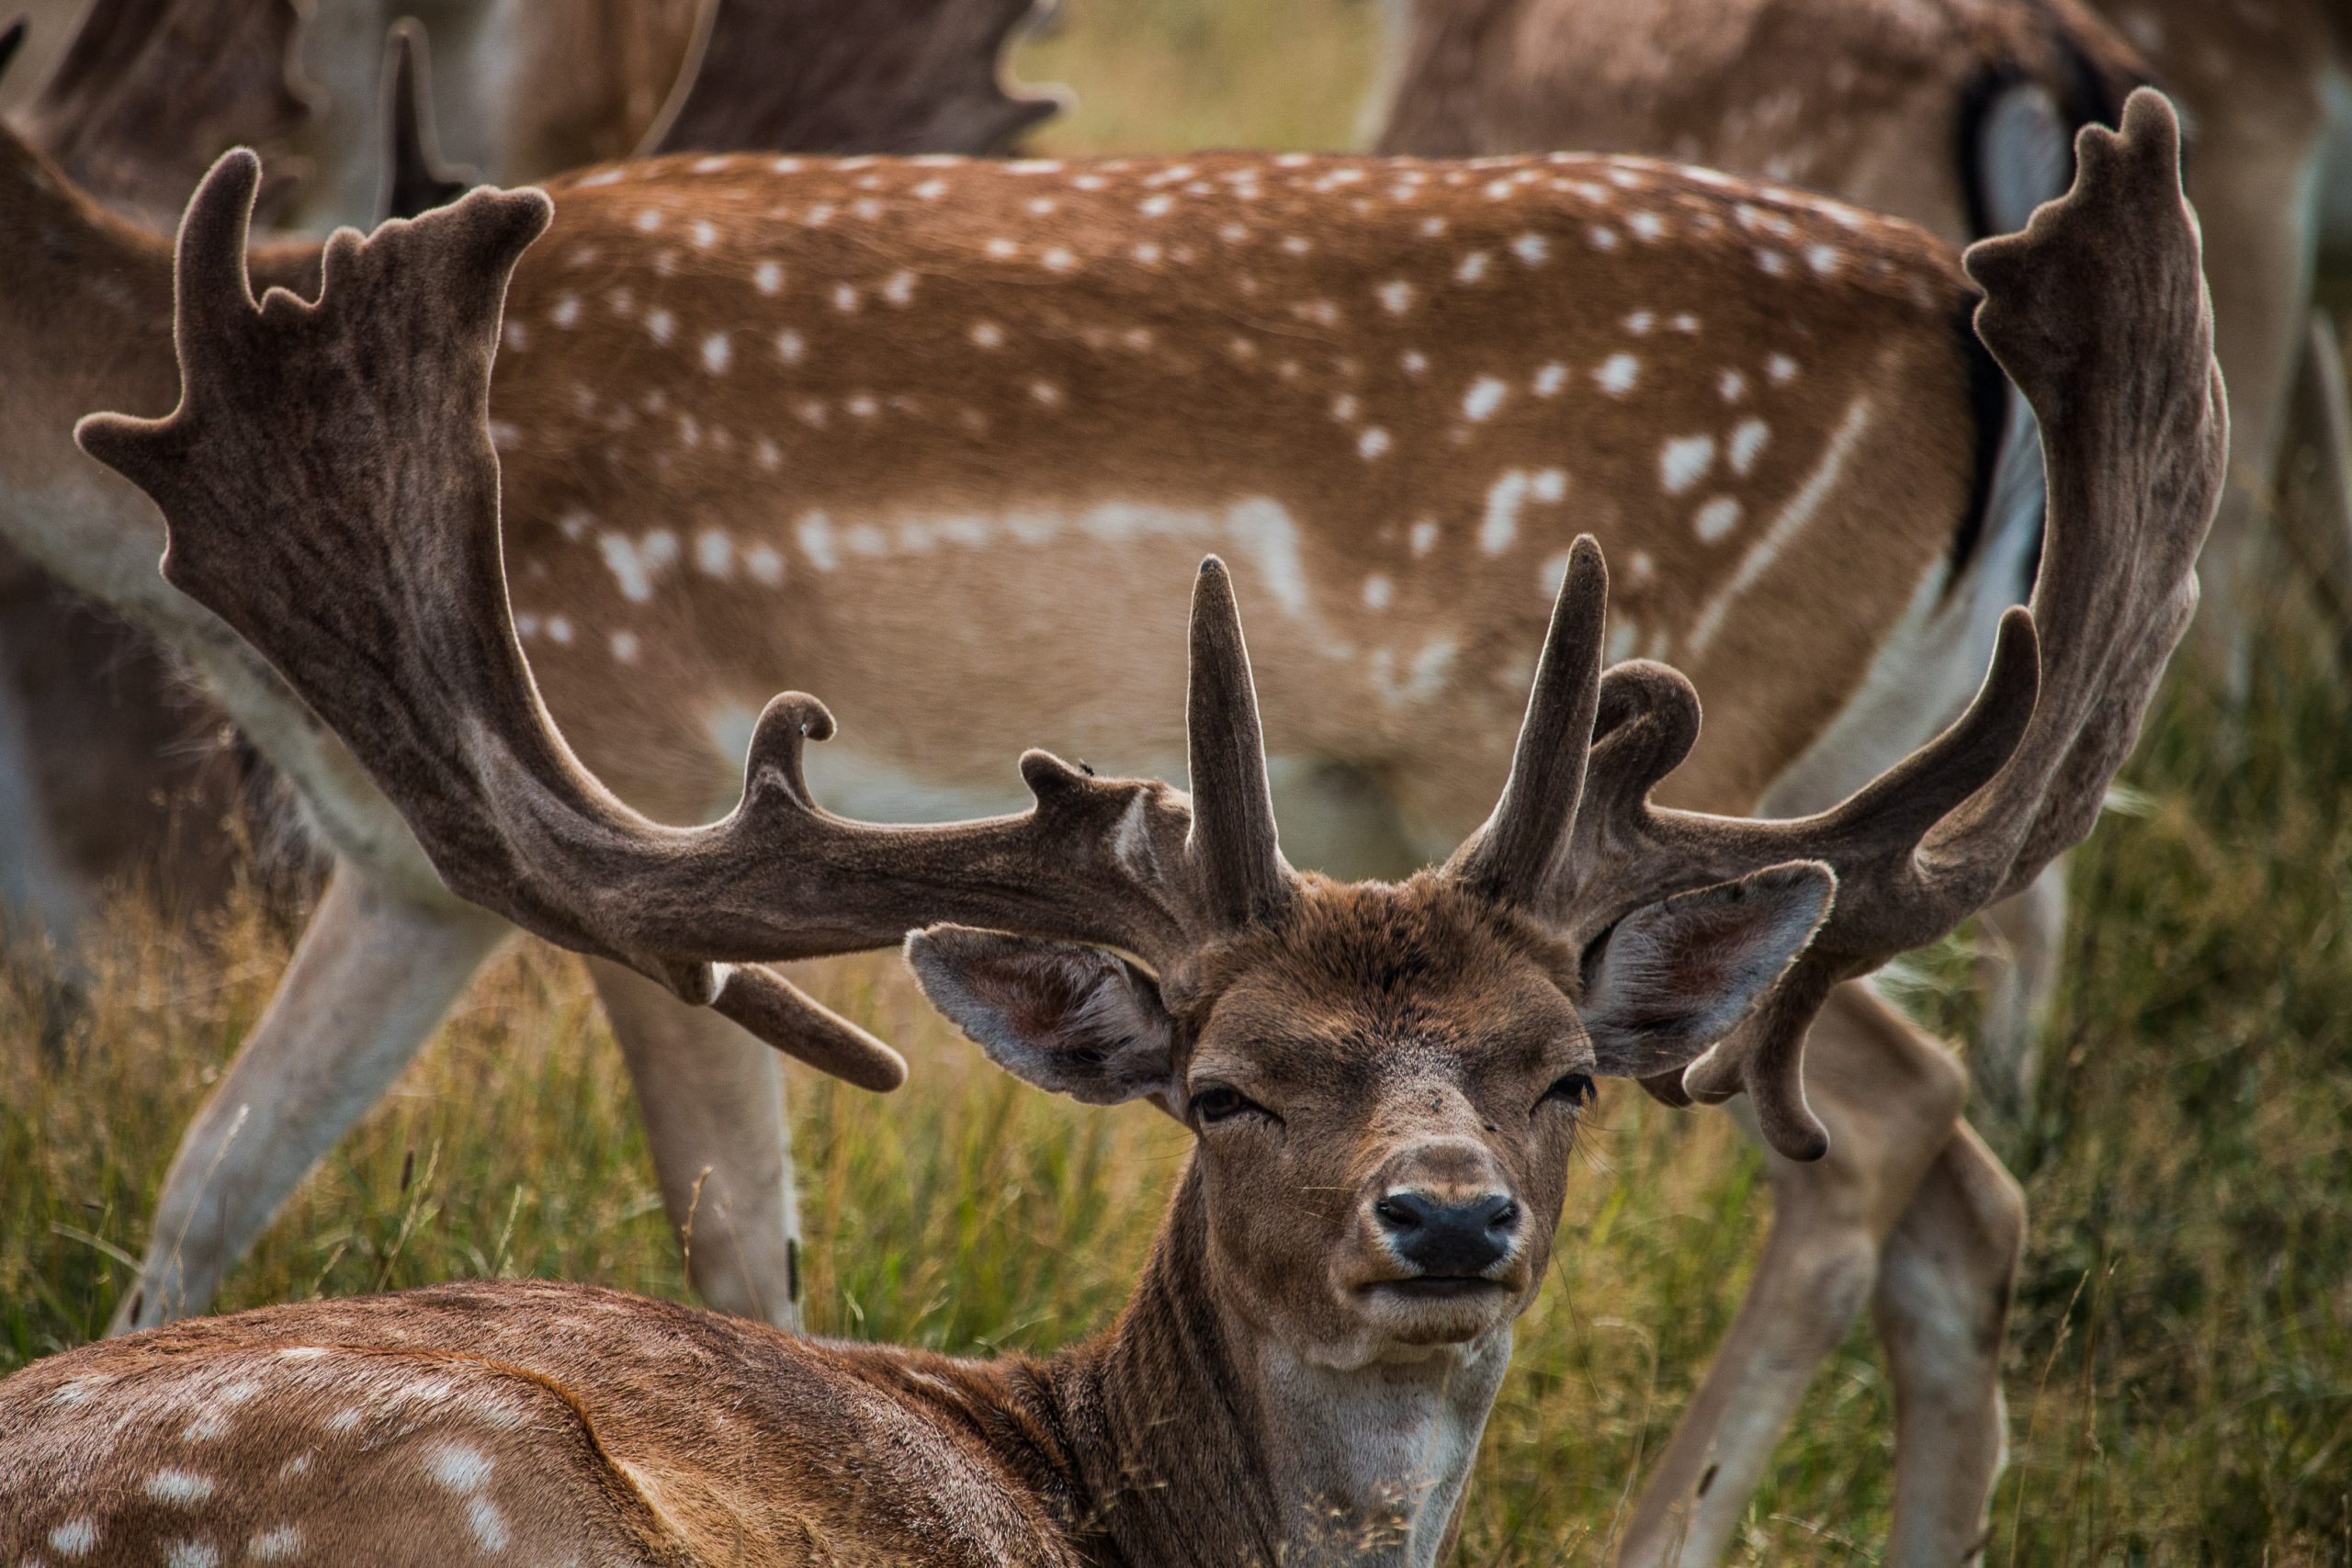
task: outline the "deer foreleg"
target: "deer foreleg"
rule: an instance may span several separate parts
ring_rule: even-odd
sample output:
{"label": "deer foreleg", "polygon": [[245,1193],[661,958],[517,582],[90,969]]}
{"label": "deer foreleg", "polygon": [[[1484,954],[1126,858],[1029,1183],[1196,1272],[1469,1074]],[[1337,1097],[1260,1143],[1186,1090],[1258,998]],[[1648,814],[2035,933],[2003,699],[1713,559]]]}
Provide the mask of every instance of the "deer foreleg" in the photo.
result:
{"label": "deer foreleg", "polygon": [[1881,1254],[1874,1313],[1879,1337],[1888,1359],[1896,1407],[1895,1517],[1886,1563],[1942,1568],[1981,1561],[1991,1491],[2006,1455],[2006,1411],[1999,1382],[2007,1321],[2024,1234],[2025,1204],[2019,1186],[1965,1123],[1931,1168]]}
{"label": "deer foreleg", "polygon": [[1822,1359],[1840,1343],[1878,1284],[1882,1250],[1957,1124],[1966,1083],[1954,1058],[1859,984],[1840,986],[1813,1028],[1806,1060],[1807,1098],[1830,1132],[1830,1152],[1816,1163],[1797,1163],[1769,1155],[1774,1201],[1773,1227],[1747,1298],[1646,1485],[1621,1546],[1621,1563],[1692,1568],[1720,1561],[1731,1544],[1781,1433]]}
{"label": "deer foreleg", "polygon": [[705,1302],[719,1310],[797,1330],[800,1325],[799,1222],[779,1054],[713,1011],[686,1007],[652,982],[616,964],[594,960],[589,966],[634,1082],[666,1210],[685,1250],[689,1279]]}
{"label": "deer foreleg", "polygon": [[1984,1002],[1984,1017],[1969,1065],[1978,1092],[1997,1115],[2014,1121],[2030,1111],[2038,1077],[2040,1036],[2060,979],[2066,914],[2065,860],[2053,862],[2027,889],[1984,910],[1979,920],[1986,949],[1976,966],[1976,980]]}
{"label": "deer foreleg", "polygon": [[338,864],[271,1003],[184,1137],[164,1180],[139,1281],[118,1310],[109,1332],[126,1333],[205,1310],[222,1278],[316,1161],[379,1099],[511,927],[488,913],[453,901],[424,907],[384,893],[346,864]]}

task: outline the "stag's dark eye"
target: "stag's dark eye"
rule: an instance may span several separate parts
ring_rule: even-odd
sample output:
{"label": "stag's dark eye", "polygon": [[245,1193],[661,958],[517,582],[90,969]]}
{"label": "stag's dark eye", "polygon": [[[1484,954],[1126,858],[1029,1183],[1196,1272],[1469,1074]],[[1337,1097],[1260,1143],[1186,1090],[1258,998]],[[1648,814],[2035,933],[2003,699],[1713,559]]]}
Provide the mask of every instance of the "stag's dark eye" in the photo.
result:
{"label": "stag's dark eye", "polygon": [[1595,1096],[1595,1087],[1590,1077],[1581,1072],[1572,1072],[1560,1077],[1547,1089],[1539,1104],[1558,1101],[1578,1110],[1591,1103]]}
{"label": "stag's dark eye", "polygon": [[1270,1114],[1261,1106],[1229,1086],[1216,1085],[1205,1089],[1193,1095],[1189,1104],[1193,1119],[1204,1124],[1223,1122],[1239,1114],[1253,1112],[1262,1115]]}

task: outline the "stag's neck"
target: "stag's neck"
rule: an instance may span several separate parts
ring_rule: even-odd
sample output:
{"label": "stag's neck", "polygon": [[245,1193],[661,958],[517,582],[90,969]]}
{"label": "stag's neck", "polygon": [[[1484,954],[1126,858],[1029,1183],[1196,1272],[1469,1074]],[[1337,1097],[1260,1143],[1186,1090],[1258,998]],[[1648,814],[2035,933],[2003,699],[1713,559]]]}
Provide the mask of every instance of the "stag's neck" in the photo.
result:
{"label": "stag's neck", "polygon": [[1274,1348],[1212,1289],[1198,1177],[1188,1172],[1136,1294],[1111,1332],[1039,1369],[1080,1515],[1073,1523],[1094,1560],[1128,1568],[1216,1564],[1363,1564],[1379,1568],[1429,1568],[1446,1545],[1483,1426],[1511,1352],[1508,1328],[1480,1342],[1345,1370]]}

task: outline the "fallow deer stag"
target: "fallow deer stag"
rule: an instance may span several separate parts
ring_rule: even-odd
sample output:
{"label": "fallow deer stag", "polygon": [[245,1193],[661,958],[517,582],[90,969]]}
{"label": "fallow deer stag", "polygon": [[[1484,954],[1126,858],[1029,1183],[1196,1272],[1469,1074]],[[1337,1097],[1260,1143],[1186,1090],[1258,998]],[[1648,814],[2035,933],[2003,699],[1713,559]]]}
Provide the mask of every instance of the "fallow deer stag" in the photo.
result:
{"label": "fallow deer stag", "polygon": [[[1391,154],[1487,155],[1558,148],[1673,158],[1754,179],[1802,186],[1921,225],[1957,245],[2021,228],[2035,207],[2066,188],[2074,130],[2086,123],[2113,123],[2126,93],[2147,74],[2129,44],[2071,0],[1941,0],[1920,6],[1859,0],[1394,0],[1377,146]],[[1969,1064],[1995,1111],[2014,1117],[2030,1102],[2041,1021],[2055,993],[2065,919],[2063,863],[2038,885],[1985,915],[1984,1017]],[[2015,485],[2003,500],[2029,521],[2043,502],[2038,487]],[[1815,808],[1828,796],[1787,793],[1767,804],[1775,813]],[[2030,550],[2017,560],[2022,595],[2033,567]],[[2024,404],[2012,398],[2008,413],[2030,437]],[[1810,1178],[1775,1167],[1780,1186]]]}
{"label": "fallow deer stag", "polygon": [[[1842,207],[1648,163],[1549,156],[1471,164],[1230,154],[1065,164],[681,157],[556,181],[557,226],[515,275],[492,404],[518,625],[549,707],[588,765],[635,808],[677,822],[726,810],[764,695],[787,683],[824,689],[859,738],[813,759],[817,786],[866,817],[938,819],[1010,806],[998,761],[1026,739],[1164,773],[1182,769],[1185,738],[1168,722],[1183,679],[1150,632],[1182,614],[1167,589],[1213,547],[1278,612],[1261,629],[1274,788],[1301,862],[1363,874],[1440,860],[1480,821],[1504,779],[1533,646],[1583,521],[1623,564],[1614,651],[1671,659],[1717,694],[1722,718],[1669,786],[1675,803],[1744,814],[1766,793],[1803,788],[1833,801],[1904,757],[1974,689],[2041,518],[2007,500],[2040,489],[2041,458],[2008,435],[1996,367],[1966,326],[1975,299],[1949,254],[1915,231]],[[1,148],[0,298],[45,305],[0,318],[0,356],[42,418],[0,428],[1,520],[54,567],[184,651],[304,797],[339,866],[285,983],[175,1156],[124,1328],[197,1309],[299,1177],[375,1099],[509,925],[454,898],[378,789],[220,621],[158,579],[153,507],[67,444],[67,411],[170,406],[170,258],[90,209],[28,152]],[[1817,1360],[1873,1302],[1908,1412],[1965,1434],[1960,1474],[1998,1450],[1998,1340],[2023,1221],[2016,1185],[1958,1120],[1965,1083],[1950,1055],[1856,986],[1844,986],[1812,1032],[1805,1100],[1787,1044],[1763,1055],[1767,1135],[1824,1173],[1810,1201],[1782,1202],[1753,1291],[1658,1481],[1670,1506],[1713,1474],[1698,1529],[1731,1529]],[[590,964],[639,1086],[665,1202],[695,1232],[694,1280],[713,1303],[790,1322],[796,1306],[790,1163],[773,1053],[618,961]],[[765,981],[738,977],[718,998],[786,1046],[880,1083],[891,1060]],[[317,251],[261,247],[256,278],[309,289]],[[787,911],[820,952],[825,916],[801,900]],[[605,932],[616,958],[648,957],[626,932]],[[708,976],[664,968],[695,997]]]}
{"label": "fallow deer stag", "polygon": [[[64,1560],[139,1552],[440,1562],[465,1551],[668,1562],[1434,1562],[1457,1527],[1469,1460],[1553,1240],[1577,1114],[1597,1075],[1747,1082],[1770,1116],[1801,1113],[1786,1051],[1836,980],[1941,934],[2086,834],[2195,601],[2194,561],[2222,482],[2224,419],[2171,114],[2153,93],[2132,99],[2120,134],[2086,131],[2075,189],[2018,235],[1975,247],[1982,334],[2041,415],[2051,481],[2049,536],[2031,610],[2010,612],[1979,694],[1957,723],[1829,812],[1777,822],[1687,813],[1649,801],[1697,738],[1694,688],[1662,664],[1603,664],[1605,575],[1589,537],[1570,547],[1499,802],[1442,867],[1398,883],[1346,884],[1293,871],[1278,845],[1263,735],[1230,581],[1213,559],[1195,580],[1183,732],[1193,791],[1095,776],[1034,751],[1021,764],[1035,805],[1023,815],[929,828],[871,827],[815,805],[802,749],[832,727],[814,698],[777,697],[752,731],[738,811],[698,830],[657,826],[605,791],[548,723],[506,604],[489,376],[509,269],[550,218],[543,196],[479,192],[425,219],[331,244],[319,302],[247,292],[241,221],[258,174],[249,157],[227,160],[193,203],[181,250],[182,400],[168,420],[89,419],[80,440],[157,498],[170,525],[165,575],[234,626],[343,739],[453,883],[559,941],[624,960],[698,1000],[776,994],[760,962],[886,942],[908,920],[943,920],[907,941],[925,991],[1002,1066],[1080,1100],[1155,1102],[1198,1137],[1138,1290],[1111,1330],[1053,1359],[982,1360],[799,1339],[754,1325],[578,1286],[495,1283],[268,1309],[69,1351],[0,1383],[0,1549]],[[1953,1562],[1973,1553],[1999,1435],[1905,1403],[1894,1562]]]}

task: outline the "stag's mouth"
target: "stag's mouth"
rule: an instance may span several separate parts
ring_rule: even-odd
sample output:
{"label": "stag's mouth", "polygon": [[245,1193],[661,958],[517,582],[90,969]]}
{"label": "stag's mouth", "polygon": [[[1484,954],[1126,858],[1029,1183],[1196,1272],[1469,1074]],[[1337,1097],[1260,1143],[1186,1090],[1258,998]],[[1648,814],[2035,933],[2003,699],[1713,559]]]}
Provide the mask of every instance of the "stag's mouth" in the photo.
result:
{"label": "stag's mouth", "polygon": [[1479,1276],[1427,1274],[1406,1278],[1376,1281],[1361,1287],[1365,1293],[1414,1301],[1447,1301],[1479,1298],[1486,1295],[1507,1292],[1510,1288],[1506,1282]]}

